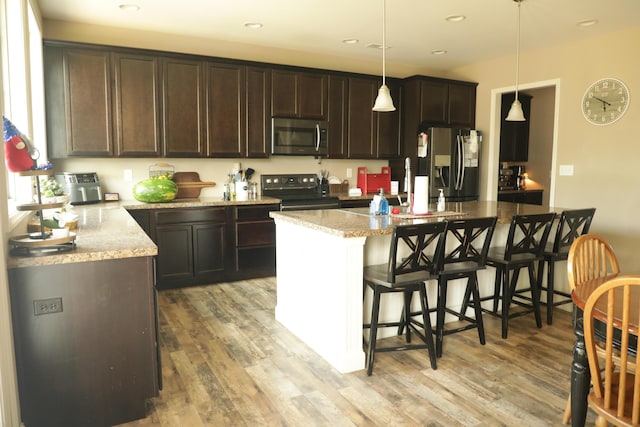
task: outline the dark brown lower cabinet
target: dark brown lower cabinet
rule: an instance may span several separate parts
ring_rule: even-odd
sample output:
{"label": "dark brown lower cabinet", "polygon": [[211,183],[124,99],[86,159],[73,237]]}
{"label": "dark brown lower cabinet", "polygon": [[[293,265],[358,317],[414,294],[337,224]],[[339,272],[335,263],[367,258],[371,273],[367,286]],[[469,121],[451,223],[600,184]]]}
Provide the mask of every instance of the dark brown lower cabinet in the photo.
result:
{"label": "dark brown lower cabinet", "polygon": [[27,427],[50,426],[110,426],[145,417],[145,399],[158,395],[160,384],[159,354],[157,350],[157,324],[152,256],[109,260],[8,269],[16,360],[22,418]]}
{"label": "dark brown lower cabinet", "polygon": [[498,201],[504,201],[508,202],[530,204],[539,205],[543,205],[543,190],[527,190],[525,191],[510,192],[502,193],[498,192]]}
{"label": "dark brown lower cabinet", "polygon": [[235,246],[233,250],[234,258],[234,277],[238,279],[244,279],[271,276],[275,274],[276,233],[274,220],[269,217],[269,211],[279,210],[279,204],[269,205],[235,206],[234,210]]}
{"label": "dark brown lower cabinet", "polygon": [[213,208],[171,209],[161,209],[152,211],[151,226],[152,238],[158,247],[156,278],[158,290],[221,281],[227,278],[225,273],[228,269],[227,252],[227,207],[214,207]]}
{"label": "dark brown lower cabinet", "polygon": [[229,206],[132,210],[128,211],[158,246],[158,253],[156,271],[156,280],[158,289],[165,289],[271,276],[275,274],[275,223],[269,216],[269,212],[280,209],[278,204]]}

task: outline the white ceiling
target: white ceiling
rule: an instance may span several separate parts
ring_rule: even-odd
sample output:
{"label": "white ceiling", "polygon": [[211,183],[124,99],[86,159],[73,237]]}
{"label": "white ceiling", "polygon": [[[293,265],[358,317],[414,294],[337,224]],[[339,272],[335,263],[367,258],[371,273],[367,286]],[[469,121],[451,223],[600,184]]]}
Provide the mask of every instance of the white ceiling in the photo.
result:
{"label": "white ceiling", "polygon": [[[371,60],[382,55],[380,49],[366,48],[370,43],[382,44],[382,0],[98,0],[37,0],[44,18],[137,29],[269,47],[316,52],[320,54]],[[387,74],[393,75],[393,63],[443,72],[471,63],[516,53],[517,3],[512,0],[387,0]],[[521,7],[521,51],[529,50],[640,25],[640,0],[524,0]],[[124,3],[135,3],[141,7],[138,12],[123,12],[118,6]],[[577,27],[577,22],[588,19],[598,19],[597,26]],[[465,15],[466,19],[460,22],[447,22],[445,18],[451,15]],[[245,22],[261,22],[264,27],[256,30],[244,27]],[[359,44],[343,44],[342,39],[359,38]],[[447,50],[447,55],[431,55],[432,50]]]}

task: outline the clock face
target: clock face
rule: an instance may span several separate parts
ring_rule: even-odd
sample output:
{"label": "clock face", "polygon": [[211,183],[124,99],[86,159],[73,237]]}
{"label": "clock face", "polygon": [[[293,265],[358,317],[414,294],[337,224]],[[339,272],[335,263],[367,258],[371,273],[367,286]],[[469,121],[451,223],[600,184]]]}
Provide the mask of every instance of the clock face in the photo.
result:
{"label": "clock face", "polygon": [[582,104],[582,111],[585,118],[591,123],[597,125],[607,125],[615,122],[621,118],[628,108],[629,102],[629,91],[625,84],[620,80],[613,78],[604,78],[593,83],[586,91],[583,97]]}

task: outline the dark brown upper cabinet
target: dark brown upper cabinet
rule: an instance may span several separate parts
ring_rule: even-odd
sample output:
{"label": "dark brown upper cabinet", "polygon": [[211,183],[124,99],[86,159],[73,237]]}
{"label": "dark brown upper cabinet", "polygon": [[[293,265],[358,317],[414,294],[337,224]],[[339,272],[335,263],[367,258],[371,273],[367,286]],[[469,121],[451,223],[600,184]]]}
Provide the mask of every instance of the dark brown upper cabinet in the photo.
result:
{"label": "dark brown upper cabinet", "polygon": [[166,57],[161,60],[162,64],[163,110],[163,128],[164,154],[168,157],[197,157],[204,156],[205,150],[204,120],[205,115],[204,65],[203,61],[197,61],[180,58]]}
{"label": "dark brown upper cabinet", "polygon": [[401,111],[400,113],[401,97],[401,91],[398,82],[387,80],[387,84],[390,90],[390,93],[396,107],[396,111],[390,112],[376,112],[378,119],[377,127],[378,131],[377,140],[377,158],[382,159],[389,159],[398,158],[401,154],[400,123]]}
{"label": "dark brown upper cabinet", "polygon": [[415,76],[406,80],[404,86],[404,95],[405,103],[403,107],[412,110],[405,112],[407,117],[412,116],[412,121],[417,121],[416,125],[421,122],[425,122],[435,125],[446,125],[473,128],[475,124],[476,83],[444,80],[420,76]]}
{"label": "dark brown upper cabinet", "polygon": [[399,112],[400,92],[397,84],[387,81],[393,99],[397,109],[393,112],[376,112],[372,111],[381,81],[376,77],[349,77],[348,82],[348,106],[347,110],[348,124],[348,141],[347,148],[348,158],[363,159],[385,159],[398,157],[400,149],[399,130]]}
{"label": "dark brown upper cabinet", "polygon": [[207,157],[244,157],[246,153],[246,128],[244,124],[246,115],[245,104],[243,97],[245,89],[245,66],[210,63],[207,66],[207,113],[206,117]]}
{"label": "dark brown upper cabinet", "polygon": [[246,70],[246,135],[247,157],[254,158],[265,158],[269,156],[271,105],[270,101],[271,87],[271,73],[269,69],[260,67],[253,67],[249,66]]}
{"label": "dark brown upper cabinet", "polygon": [[524,94],[521,91],[518,96],[519,101],[521,102],[526,121],[506,121],[505,119],[515,98],[515,93],[502,94],[501,104],[500,154],[499,158],[501,162],[524,162],[528,161],[528,151],[530,123],[531,117],[531,102],[532,96]]}
{"label": "dark brown upper cabinet", "polygon": [[329,87],[328,104],[328,158],[344,158],[347,156],[348,126],[348,117],[347,113],[348,99],[348,78],[344,76],[338,76],[330,75],[328,83]]}
{"label": "dark brown upper cabinet", "polygon": [[116,53],[112,55],[114,74],[114,82],[113,86],[115,102],[113,116],[115,120],[114,126],[115,132],[115,155],[123,157],[128,156],[136,156],[155,157],[161,155],[159,80],[159,60],[156,56]]}
{"label": "dark brown upper cabinet", "polygon": [[272,83],[271,87],[272,91],[272,115],[275,117],[282,117],[327,120],[328,76],[324,74],[282,70],[275,69],[271,71]]}
{"label": "dark brown upper cabinet", "polygon": [[112,99],[111,84],[111,56],[109,52],[84,49],[65,49],[58,47],[45,48],[44,54],[47,125],[47,131],[50,157],[55,158],[72,156],[113,157]]}

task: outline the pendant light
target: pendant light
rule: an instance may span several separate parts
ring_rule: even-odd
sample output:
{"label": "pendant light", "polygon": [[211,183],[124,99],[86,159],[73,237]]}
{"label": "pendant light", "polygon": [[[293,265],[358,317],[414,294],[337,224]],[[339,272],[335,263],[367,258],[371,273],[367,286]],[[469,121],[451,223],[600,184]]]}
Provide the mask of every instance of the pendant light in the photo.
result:
{"label": "pendant light", "polygon": [[378,95],[373,106],[372,110],[379,112],[390,112],[396,110],[391,97],[389,89],[386,84],[386,33],[385,29],[386,13],[386,0],[382,0],[383,8],[382,35],[382,85],[379,89]]}
{"label": "pendant light", "polygon": [[505,121],[526,121],[522,108],[522,106],[518,98],[519,63],[520,37],[520,8],[522,0],[514,0],[518,6],[517,36],[516,66],[515,99],[512,104]]}

